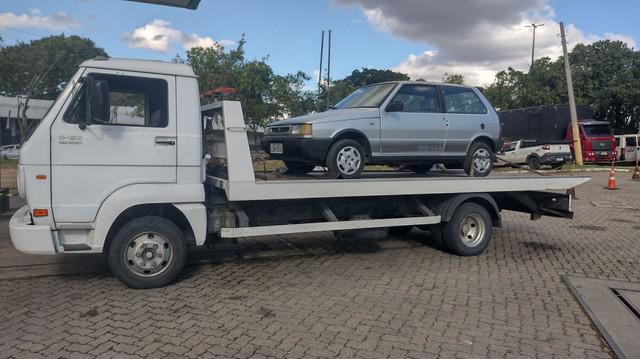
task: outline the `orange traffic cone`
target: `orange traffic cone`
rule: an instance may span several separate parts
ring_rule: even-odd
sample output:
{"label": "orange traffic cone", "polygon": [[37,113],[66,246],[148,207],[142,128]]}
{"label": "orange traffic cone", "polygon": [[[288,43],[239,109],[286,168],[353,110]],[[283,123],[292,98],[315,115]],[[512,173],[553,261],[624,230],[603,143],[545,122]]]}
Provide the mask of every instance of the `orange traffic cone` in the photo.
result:
{"label": "orange traffic cone", "polygon": [[612,165],[612,168],[610,172],[609,178],[607,186],[607,189],[612,190],[618,190],[615,177],[615,169]]}
{"label": "orange traffic cone", "polygon": [[637,164],[633,172],[632,179],[634,181],[640,181],[640,168]]}

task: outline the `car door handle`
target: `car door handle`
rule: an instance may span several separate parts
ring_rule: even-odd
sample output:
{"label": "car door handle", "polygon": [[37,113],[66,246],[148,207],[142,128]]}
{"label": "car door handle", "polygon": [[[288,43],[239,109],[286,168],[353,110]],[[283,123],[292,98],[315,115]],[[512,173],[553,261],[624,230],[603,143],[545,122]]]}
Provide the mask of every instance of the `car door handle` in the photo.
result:
{"label": "car door handle", "polygon": [[172,146],[176,144],[176,138],[174,137],[156,137],[155,139],[155,143],[161,145],[167,145]]}

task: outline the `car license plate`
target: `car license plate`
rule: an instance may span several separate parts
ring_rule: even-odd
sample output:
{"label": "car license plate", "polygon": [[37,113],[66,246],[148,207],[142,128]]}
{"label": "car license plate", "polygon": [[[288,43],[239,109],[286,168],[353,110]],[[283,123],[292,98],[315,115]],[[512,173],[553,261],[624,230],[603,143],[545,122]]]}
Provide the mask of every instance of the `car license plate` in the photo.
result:
{"label": "car license plate", "polygon": [[601,154],[600,155],[604,156],[608,155],[608,152],[604,151],[599,153]]}
{"label": "car license plate", "polygon": [[560,161],[560,162],[564,161],[564,158],[562,157],[558,157],[557,156],[556,161]]}
{"label": "car license plate", "polygon": [[283,152],[283,144],[281,143],[270,143],[270,153],[273,154],[282,154]]}

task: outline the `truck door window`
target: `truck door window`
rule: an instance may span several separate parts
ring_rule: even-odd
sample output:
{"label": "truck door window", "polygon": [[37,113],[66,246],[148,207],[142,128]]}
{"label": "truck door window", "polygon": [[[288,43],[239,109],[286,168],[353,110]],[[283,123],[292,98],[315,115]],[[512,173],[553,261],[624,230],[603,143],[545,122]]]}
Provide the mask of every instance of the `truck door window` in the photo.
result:
{"label": "truck door window", "polygon": [[480,99],[472,89],[463,87],[453,86],[442,86],[442,90],[443,92],[445,105],[447,113],[470,114],[487,114],[487,109]]}
{"label": "truck door window", "polygon": [[635,147],[637,146],[637,142],[636,137],[628,137],[625,139],[625,143],[627,147]]}
{"label": "truck door window", "polygon": [[[168,87],[166,81],[159,79],[94,73],[89,75],[95,80],[107,80],[109,90],[108,99],[110,112],[108,122],[94,122],[95,125],[135,126],[156,127],[166,127],[168,123]],[[79,91],[64,116],[65,121],[71,123],[78,123],[86,116],[85,91]]]}
{"label": "truck door window", "polygon": [[436,88],[432,86],[418,85],[403,85],[398,91],[392,100],[392,102],[397,101],[403,103],[403,112],[426,113],[431,113],[440,112]]}

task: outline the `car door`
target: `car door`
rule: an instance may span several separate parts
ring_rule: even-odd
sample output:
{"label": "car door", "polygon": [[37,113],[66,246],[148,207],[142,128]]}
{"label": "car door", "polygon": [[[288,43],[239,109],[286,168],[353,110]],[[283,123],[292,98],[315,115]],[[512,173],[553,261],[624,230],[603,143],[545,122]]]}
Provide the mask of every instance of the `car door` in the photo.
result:
{"label": "car door", "polygon": [[404,84],[396,92],[381,113],[381,142],[382,152],[385,157],[401,157],[405,158],[436,157],[441,155],[445,145],[445,139],[446,125],[444,115],[441,110],[437,87],[425,84]]}
{"label": "car door", "polygon": [[628,161],[636,161],[638,157],[638,145],[637,140],[638,142],[638,137],[634,135],[630,136],[625,136],[624,141],[625,139],[625,160]]}
{"label": "car door", "polygon": [[[52,210],[57,222],[93,222],[100,206],[106,198],[121,188],[139,183],[167,183],[176,182],[176,111],[175,96],[168,95],[175,93],[175,77],[151,74],[104,70],[87,70],[85,81],[76,89],[72,98],[59,113],[51,128],[51,166]],[[89,86],[100,82],[100,89],[91,94],[91,100],[87,101]],[[82,120],[88,117],[87,113],[92,113],[93,122],[84,128]],[[100,112],[103,117],[95,118],[94,112]]]}
{"label": "car door", "polygon": [[472,88],[461,86],[441,85],[443,99],[446,115],[447,128],[446,137],[446,144],[443,155],[448,156],[454,156],[456,157],[465,156],[468,148],[472,140],[480,133],[486,133],[491,125],[489,115],[487,108],[479,97]]}

